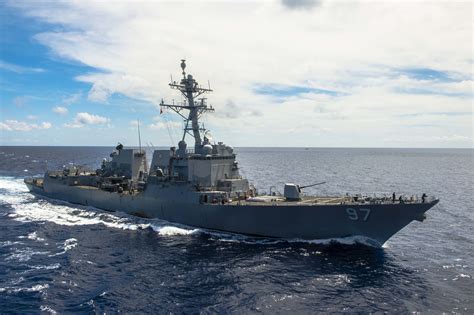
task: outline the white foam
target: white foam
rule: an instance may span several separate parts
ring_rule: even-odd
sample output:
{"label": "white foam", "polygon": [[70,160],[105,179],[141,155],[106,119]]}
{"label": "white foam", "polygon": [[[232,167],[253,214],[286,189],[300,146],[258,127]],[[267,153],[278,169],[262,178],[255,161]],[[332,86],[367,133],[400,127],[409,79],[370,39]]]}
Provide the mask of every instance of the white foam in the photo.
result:
{"label": "white foam", "polygon": [[26,192],[28,192],[28,190],[22,179],[17,179],[9,177],[0,177],[0,189],[4,189],[11,193]]}
{"label": "white foam", "polygon": [[[377,248],[383,246],[379,242],[370,238],[365,236],[361,236],[357,235],[358,236],[354,236],[339,238],[333,238],[317,240],[294,240],[294,241],[299,242],[305,242],[313,244],[329,245],[335,243],[345,245],[363,245],[371,247],[375,247]],[[291,239],[290,242],[293,242]]]}
{"label": "white foam", "polygon": [[[8,194],[0,196],[0,200],[11,205],[15,212],[9,215],[13,219],[26,222],[31,221],[46,221],[68,226],[79,225],[91,225],[102,224],[108,227],[126,230],[141,230],[150,228],[162,236],[183,236],[195,234],[201,232],[201,230],[178,225],[174,225],[162,220],[148,220],[146,223],[138,218],[132,217],[125,215],[122,217],[108,213],[105,213],[95,208],[73,205],[65,202],[57,201],[50,202],[46,199],[35,199],[28,191],[22,180],[10,178],[0,178],[0,188],[6,189]],[[27,238],[39,240],[36,234],[30,234]]]}
{"label": "white foam", "polygon": [[77,239],[73,238],[71,238],[66,240],[65,240],[63,244],[63,248],[66,252],[67,251],[77,246]]}
{"label": "white foam", "polygon": [[51,314],[57,314],[57,312],[53,309],[46,305],[42,305],[41,304],[40,309],[43,312],[47,312]]}
{"label": "white foam", "polygon": [[25,280],[24,277],[20,277],[17,279],[15,279],[11,281],[12,286],[13,285],[17,285],[24,281]]}
{"label": "white foam", "polygon": [[48,288],[49,288],[49,284],[39,284],[29,288],[25,288],[24,290],[28,292],[40,292]]}
{"label": "white foam", "polygon": [[57,248],[62,249],[62,251],[58,253],[49,255],[49,257],[57,256],[60,255],[64,254],[73,248],[77,246],[77,239],[73,238],[69,238],[71,239],[67,239]]}
{"label": "white foam", "polygon": [[27,247],[28,248],[21,249],[17,249],[7,257],[5,259],[6,261],[15,260],[19,262],[24,262],[28,261],[35,255],[45,255],[49,253],[49,251],[39,252],[41,251],[33,251],[32,249]]}
{"label": "white foam", "polygon": [[336,280],[335,283],[336,285],[345,284],[351,283],[351,280],[348,275],[344,274],[337,274],[339,275],[335,275]]}
{"label": "white foam", "polygon": [[45,239],[42,238],[37,236],[37,232],[36,231],[31,233],[30,233],[26,236],[18,236],[18,238],[23,239],[21,238],[26,238],[32,240],[40,241],[44,241]]}
{"label": "white foam", "polygon": [[216,240],[226,242],[233,242],[249,244],[262,245],[269,245],[283,243],[302,243],[320,245],[330,245],[334,244],[351,245],[363,245],[371,247],[380,248],[380,243],[370,238],[363,236],[353,236],[341,238],[318,239],[310,240],[294,238],[295,239],[275,238],[258,238],[237,234],[215,232],[207,231],[203,230],[202,232],[207,233],[213,236],[217,236]]}
{"label": "white foam", "polygon": [[58,269],[61,265],[58,263],[54,263],[56,264],[48,265],[26,265],[31,269],[24,272],[28,272],[32,270],[51,270]]}
{"label": "white foam", "polygon": [[[79,206],[60,201],[50,201],[46,199],[35,199],[28,191],[26,187],[21,180],[10,178],[0,178],[0,187],[7,189],[7,194],[0,196],[0,200],[9,204],[16,211],[8,216],[14,219],[22,222],[37,221],[46,221],[55,223],[59,225],[73,226],[78,225],[91,225],[102,224],[108,227],[126,230],[139,230],[151,228],[159,234],[163,236],[190,235],[198,232],[198,229],[189,229],[172,225],[160,220],[154,220],[153,225],[150,220],[146,223],[137,218],[125,215],[121,217],[117,215],[106,213],[92,207]],[[31,239],[41,240],[36,234],[32,234],[27,237]]]}
{"label": "white foam", "polygon": [[7,287],[1,288],[0,286],[0,292],[14,293],[25,292],[42,292],[50,286],[47,284],[39,284],[29,288],[23,288]]}
{"label": "white foam", "polygon": [[23,244],[22,242],[18,241],[13,241],[15,242],[9,241],[2,241],[4,242],[0,242],[0,247],[6,247],[11,246],[17,244]]}
{"label": "white foam", "polygon": [[92,265],[97,265],[96,263],[88,260],[77,259],[79,260],[73,260],[72,262],[77,264],[86,263]]}
{"label": "white foam", "polygon": [[185,235],[189,235],[199,233],[202,231],[199,229],[187,229],[181,228],[174,226],[157,226],[151,225],[151,227],[154,231],[158,232],[159,235],[164,236],[170,236]]}

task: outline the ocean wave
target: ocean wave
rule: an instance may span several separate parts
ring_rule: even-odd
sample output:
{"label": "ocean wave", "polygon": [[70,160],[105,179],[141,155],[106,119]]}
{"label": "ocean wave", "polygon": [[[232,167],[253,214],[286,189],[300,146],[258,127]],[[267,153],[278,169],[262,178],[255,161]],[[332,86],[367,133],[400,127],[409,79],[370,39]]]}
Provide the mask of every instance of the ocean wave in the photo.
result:
{"label": "ocean wave", "polygon": [[203,231],[200,229],[188,229],[182,228],[175,226],[160,226],[150,225],[150,227],[160,235],[163,236],[167,236],[188,235],[200,233]]}
{"label": "ocean wave", "polygon": [[52,314],[57,314],[57,312],[53,309],[50,307],[46,305],[41,305],[40,308],[41,311],[44,312]]}
{"label": "ocean wave", "polygon": [[55,264],[47,265],[27,265],[28,269],[29,268],[31,269],[24,272],[28,272],[32,270],[52,270],[60,268],[61,265],[58,263],[53,263]]}
{"label": "ocean wave", "polygon": [[62,250],[63,251],[53,254],[49,255],[49,257],[52,257],[65,254],[67,252],[73,248],[77,246],[77,239],[73,238],[69,238],[71,239],[66,239],[58,248]]}
{"label": "ocean wave", "polygon": [[375,248],[379,248],[381,247],[380,243],[370,238],[363,236],[352,236],[340,238],[316,239],[311,240],[295,238],[263,238],[265,237],[258,238],[250,236],[235,234],[217,232],[205,231],[212,236],[217,236],[214,240],[225,242],[230,242],[243,243],[253,245],[270,245],[286,243],[303,244],[323,245],[326,246],[339,244],[342,245],[362,245]]}
{"label": "ocean wave", "polygon": [[8,287],[0,287],[0,292],[12,293],[29,292],[42,292],[46,289],[49,288],[49,284],[39,284],[31,287],[22,288]]}
{"label": "ocean wave", "polygon": [[23,242],[17,241],[11,241],[7,240],[9,241],[4,241],[0,242],[0,248],[3,247],[7,247],[19,244],[23,244]]}
{"label": "ocean wave", "polygon": [[35,232],[29,233],[28,235],[24,236],[18,236],[18,238],[23,239],[25,238],[28,239],[42,242],[42,241],[46,240],[44,238],[38,237],[36,230]]}
{"label": "ocean wave", "polygon": [[38,255],[45,255],[51,253],[48,251],[35,251],[32,249],[28,247],[27,247],[23,249],[15,249],[15,251],[5,258],[6,261],[10,261],[12,260],[20,262],[26,262],[30,260],[33,256]]}

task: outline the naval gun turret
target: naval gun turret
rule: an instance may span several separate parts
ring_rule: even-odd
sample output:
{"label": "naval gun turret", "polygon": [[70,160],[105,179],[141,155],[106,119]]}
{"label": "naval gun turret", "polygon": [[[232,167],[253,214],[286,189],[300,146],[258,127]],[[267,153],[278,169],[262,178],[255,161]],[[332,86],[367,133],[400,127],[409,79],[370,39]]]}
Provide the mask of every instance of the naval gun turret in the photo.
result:
{"label": "naval gun turret", "polygon": [[297,201],[301,200],[302,189],[319,185],[325,184],[327,182],[320,182],[318,183],[302,186],[296,184],[290,183],[285,184],[284,189],[284,196],[287,201]]}

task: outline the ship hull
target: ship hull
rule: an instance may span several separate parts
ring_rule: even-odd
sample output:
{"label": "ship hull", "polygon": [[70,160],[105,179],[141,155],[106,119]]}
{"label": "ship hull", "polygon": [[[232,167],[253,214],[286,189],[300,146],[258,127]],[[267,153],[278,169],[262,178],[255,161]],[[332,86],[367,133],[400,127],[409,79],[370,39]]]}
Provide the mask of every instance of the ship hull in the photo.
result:
{"label": "ship hull", "polygon": [[201,204],[196,201],[196,195],[188,185],[174,186],[148,186],[145,191],[137,194],[121,194],[114,192],[109,192],[92,187],[78,186],[68,186],[57,184],[52,181],[40,187],[31,183],[26,183],[30,191],[35,194],[76,204],[90,206],[109,211],[119,211],[143,217],[162,219],[171,222],[202,228],[256,236],[307,240],[341,238],[355,236],[362,236],[372,240],[375,244],[381,246],[393,235],[414,220],[423,221],[424,213],[436,204],[438,200],[426,203],[360,204],[317,205],[289,204],[268,205],[258,204]]}

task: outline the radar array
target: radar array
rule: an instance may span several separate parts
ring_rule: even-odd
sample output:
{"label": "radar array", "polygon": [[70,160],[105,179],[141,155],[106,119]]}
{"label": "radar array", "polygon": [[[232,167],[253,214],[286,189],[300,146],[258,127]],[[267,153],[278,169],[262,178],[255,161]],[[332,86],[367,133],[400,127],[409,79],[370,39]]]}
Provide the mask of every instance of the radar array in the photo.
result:
{"label": "radar array", "polygon": [[[181,92],[185,99],[184,102],[176,104],[167,104],[162,100],[160,104],[160,108],[168,108],[172,110],[183,118],[185,123],[185,126],[182,140],[184,141],[186,134],[194,137],[195,141],[195,151],[199,152],[203,144],[201,137],[201,132],[206,132],[205,128],[199,126],[199,118],[206,112],[213,112],[215,108],[207,105],[205,97],[197,98],[201,95],[213,91],[209,88],[204,88],[200,86],[191,74],[186,75],[185,69],[186,65],[184,58],[181,62],[181,66],[183,78],[178,82],[173,80],[168,84],[172,89],[176,89]],[[188,110],[190,112],[185,116],[184,110]]]}

